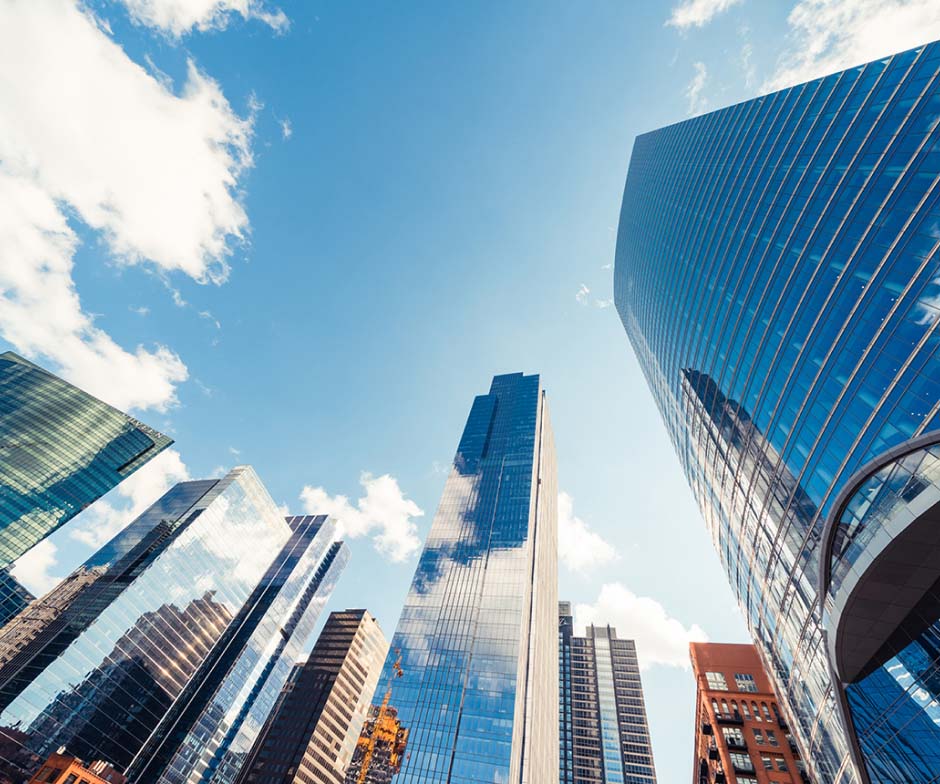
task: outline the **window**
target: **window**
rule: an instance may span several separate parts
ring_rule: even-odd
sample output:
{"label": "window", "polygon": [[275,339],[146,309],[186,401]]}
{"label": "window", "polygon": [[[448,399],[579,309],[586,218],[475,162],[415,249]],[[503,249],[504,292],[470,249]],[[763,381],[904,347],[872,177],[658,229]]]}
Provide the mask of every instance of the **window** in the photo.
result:
{"label": "window", "polygon": [[726,745],[730,747],[731,746],[743,747],[745,744],[744,736],[742,730],[738,727],[721,727]]}
{"label": "window", "polygon": [[780,757],[776,758],[777,770],[782,772],[786,772],[788,770],[786,762],[784,758]]}
{"label": "window", "polygon": [[751,716],[747,701],[742,701],[742,705],[744,718],[750,720]]}
{"label": "window", "polygon": [[754,717],[755,721],[760,721],[760,714],[759,709],[756,702],[752,700],[751,704]]}
{"label": "window", "polygon": [[774,730],[768,730],[767,733],[769,744],[773,746],[778,746],[779,744],[776,736]]}
{"label": "window", "polygon": [[763,702],[762,701],[761,705],[766,722],[772,722],[773,720],[767,703]]}
{"label": "window", "polygon": [[730,712],[728,704],[726,700],[722,700],[721,702],[722,712],[726,714],[729,714]]}
{"label": "window", "polygon": [[763,766],[766,770],[773,770],[773,762],[772,758],[768,755],[761,755],[761,759]]}
{"label": "window", "polygon": [[727,691],[728,689],[726,680],[723,674],[719,672],[706,672],[706,678],[709,689]]}
{"label": "window", "polygon": [[738,691],[747,692],[755,693],[758,691],[754,676],[750,674],[742,673],[735,673],[735,680]]}
{"label": "window", "polygon": [[757,779],[749,776],[737,776],[736,780],[738,784],[759,784]]}
{"label": "window", "polygon": [[749,755],[734,752],[730,754],[732,765],[736,771],[754,772],[754,767]]}
{"label": "window", "polygon": [[759,745],[764,745],[765,741],[763,732],[758,729],[752,729],[755,738],[755,742]]}

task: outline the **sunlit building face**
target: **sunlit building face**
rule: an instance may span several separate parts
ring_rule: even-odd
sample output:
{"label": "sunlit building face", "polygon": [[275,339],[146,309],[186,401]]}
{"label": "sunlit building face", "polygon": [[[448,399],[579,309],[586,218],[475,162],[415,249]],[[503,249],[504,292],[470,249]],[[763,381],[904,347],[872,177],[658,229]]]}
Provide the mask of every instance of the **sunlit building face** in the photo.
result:
{"label": "sunlit building face", "polygon": [[211,781],[229,782],[240,759],[251,747],[348,557],[344,545],[335,541],[333,522],[323,517],[283,518],[253,470],[242,466],[219,480],[182,482],[170,490],[50,593],[33,603],[0,632],[0,740],[16,752],[4,756],[5,773],[16,779],[61,745],[85,760],[104,759],[136,781],[177,781],[198,768]]}
{"label": "sunlit building face", "polygon": [[[406,752],[394,779],[397,784],[427,784],[472,781],[521,781],[535,784],[558,778],[557,538],[555,454],[546,401],[538,376],[515,374],[494,377],[490,392],[475,398],[440,503],[414,577],[373,702],[380,705],[390,686],[389,704],[408,733]],[[372,784],[391,780],[391,766],[374,765],[364,780]],[[358,778],[358,766],[347,781]]]}
{"label": "sunlit building face", "polygon": [[932,780],[940,774],[940,685],[933,674],[940,661],[940,572],[930,524],[937,490],[940,394],[940,188],[940,46],[932,44],[639,136],[634,147],[621,212],[615,275],[615,302],[731,583],[814,778],[823,782]]}

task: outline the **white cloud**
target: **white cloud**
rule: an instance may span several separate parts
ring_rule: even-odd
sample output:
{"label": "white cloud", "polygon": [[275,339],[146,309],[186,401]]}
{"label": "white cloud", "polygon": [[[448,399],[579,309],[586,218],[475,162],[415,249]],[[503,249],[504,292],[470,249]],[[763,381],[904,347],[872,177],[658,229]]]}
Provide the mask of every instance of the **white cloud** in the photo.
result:
{"label": "white cloud", "polygon": [[62,580],[63,576],[53,574],[52,570],[58,565],[57,548],[54,543],[47,539],[40,542],[19,558],[10,569],[11,574],[31,592],[36,596],[42,596],[53,588]]}
{"label": "white cloud", "polygon": [[244,20],[255,19],[267,24],[277,31],[287,30],[290,21],[280,9],[267,10],[264,3],[256,0],[122,0],[134,22],[147,26],[158,28],[178,38],[194,29],[201,31],[225,29],[233,14],[239,14]]}
{"label": "white cloud", "polygon": [[119,407],[164,410],[176,401],[176,386],[189,375],[181,359],[165,346],[122,348],[83,309],[72,278],[73,255],[79,241],[65,215],[96,231],[116,260],[125,264],[149,262],[165,273],[180,271],[201,282],[226,279],[231,242],[244,239],[249,223],[237,195],[239,177],[250,164],[251,121],[235,114],[217,85],[191,63],[180,94],[132,60],[74,0],[34,0],[30,2],[0,4],[0,172],[0,335],[29,357],[52,362],[71,381]]}
{"label": "white cloud", "polygon": [[166,449],[125,480],[106,496],[78,515],[70,525],[69,537],[95,550],[105,544],[174,485],[191,477],[177,450]]}
{"label": "white cloud", "polygon": [[614,547],[589,527],[585,521],[574,514],[572,496],[565,492],[560,492],[558,496],[558,554],[560,562],[573,571],[582,572],[588,568],[602,565],[618,559],[619,555]]}
{"label": "white cloud", "polygon": [[145,316],[149,315],[150,311],[149,307],[143,306],[129,306],[129,310],[141,316]]}
{"label": "white cloud", "polygon": [[756,70],[753,61],[753,47],[751,43],[747,42],[742,45],[740,56],[741,66],[745,81],[745,87],[751,87],[756,81]]}
{"label": "white cloud", "polygon": [[369,473],[362,473],[360,483],[366,492],[365,496],[358,499],[354,508],[345,495],[331,496],[321,487],[305,486],[300,495],[306,514],[328,514],[337,519],[340,537],[356,538],[365,535],[371,535],[375,548],[394,562],[405,561],[420,549],[421,544],[414,519],[424,515],[423,510],[403,494],[396,479],[388,474],[376,477]]}
{"label": "white cloud", "polygon": [[702,113],[707,107],[708,103],[707,98],[702,94],[707,80],[707,70],[705,64],[701,62],[694,63],[695,75],[687,87],[685,94],[689,102],[688,111],[689,115],[696,115]]}
{"label": "white cloud", "polygon": [[762,87],[763,92],[777,90],[920,45],[940,37],[940,4],[935,0],[799,0],[789,15],[790,45],[780,60],[773,76]]}
{"label": "white cloud", "polygon": [[707,641],[707,634],[696,623],[687,628],[678,620],[670,616],[660,602],[648,597],[639,597],[620,583],[603,584],[596,602],[592,604],[578,604],[575,609],[576,632],[580,633],[589,624],[614,626],[619,638],[636,640],[638,661],[642,670],[655,665],[663,665],[690,668],[688,645],[694,641]]}
{"label": "white cloud", "polygon": [[575,295],[576,301],[580,304],[586,304],[588,298],[590,294],[590,290],[588,286],[582,283],[579,288]]}
{"label": "white cloud", "polygon": [[611,297],[606,299],[595,299],[594,303],[595,307],[601,309],[605,309],[610,307],[615,303]]}
{"label": "white cloud", "polygon": [[289,119],[284,119],[280,121],[280,125],[282,137],[285,141],[291,138],[293,134],[292,124]]}
{"label": "white cloud", "polygon": [[693,27],[701,27],[708,23],[716,16],[741,2],[741,0],[686,0],[673,8],[671,15],[666,24],[683,30]]}

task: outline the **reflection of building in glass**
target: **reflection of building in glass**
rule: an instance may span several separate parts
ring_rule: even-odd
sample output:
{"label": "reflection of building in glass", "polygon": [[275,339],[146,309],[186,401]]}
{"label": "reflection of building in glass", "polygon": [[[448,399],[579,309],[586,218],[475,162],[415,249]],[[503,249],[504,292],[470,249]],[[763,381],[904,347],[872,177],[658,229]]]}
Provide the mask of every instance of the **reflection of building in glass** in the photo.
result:
{"label": "reflection of building in glass", "polygon": [[656,777],[635,642],[617,638],[616,630],[610,627],[587,627],[585,637],[574,636],[570,604],[562,601],[559,605],[559,627],[562,640],[559,674],[560,715],[560,784],[655,784]]}
{"label": "reflection of building in glass", "polygon": [[15,579],[7,568],[0,566],[0,628],[7,621],[23,610],[35,597],[22,585]]}
{"label": "reflection of building in glass", "polygon": [[[167,741],[190,710],[198,712],[211,701],[222,708],[211,751],[223,755],[250,742],[251,728],[262,723],[319,611],[347,555],[333,539],[333,525],[322,518],[292,518],[286,522],[253,471],[243,466],[221,479],[178,483],[49,594],[34,602],[0,634],[0,737],[39,759],[61,746],[84,759],[104,759],[129,776],[128,767],[139,763],[147,740]],[[15,781],[24,781],[32,771],[22,764],[0,764]],[[223,672],[224,696],[207,693],[206,688]],[[212,756],[189,739],[194,756]]]}
{"label": "reflection of building in glass", "polygon": [[757,784],[759,774],[781,784],[800,784],[807,780],[806,769],[799,756],[798,750],[756,650],[752,645],[708,643],[691,643],[690,652],[696,687],[695,763],[697,784],[711,784],[723,776],[726,781],[738,784]]}
{"label": "reflection of building in glass", "polygon": [[0,569],[7,566],[167,447],[172,440],[11,352],[0,354]]}
{"label": "reflection of building in glass", "polygon": [[304,663],[296,665],[238,778],[239,784],[343,784],[388,648],[388,642],[374,618],[365,609],[331,613],[310,655]]}
{"label": "reflection of building in glass", "polygon": [[[557,496],[555,454],[546,400],[538,376],[509,375],[495,376],[489,393],[475,398],[439,506],[416,571],[373,703],[379,702],[391,682],[390,702],[402,726],[408,730],[407,749],[396,784],[429,784],[468,781],[510,781],[537,784],[555,779],[558,771],[557,620]],[[400,654],[401,677],[395,677]],[[356,781],[352,769],[346,781]]]}
{"label": "reflection of building in glass", "polygon": [[794,721],[791,728],[814,778],[821,782],[928,781],[940,775],[940,739],[931,674],[939,663],[935,645],[940,614],[939,559],[932,549],[929,521],[931,467],[918,468],[940,425],[940,267],[938,261],[940,146],[940,45],[932,44],[643,135],[635,143],[622,206],[615,273],[615,301],[780,702]]}
{"label": "reflection of building in glass", "polygon": [[81,759],[71,755],[53,753],[46,759],[40,769],[31,780],[30,784],[95,784],[124,784],[128,780],[111,766],[104,762],[99,760],[86,765]]}

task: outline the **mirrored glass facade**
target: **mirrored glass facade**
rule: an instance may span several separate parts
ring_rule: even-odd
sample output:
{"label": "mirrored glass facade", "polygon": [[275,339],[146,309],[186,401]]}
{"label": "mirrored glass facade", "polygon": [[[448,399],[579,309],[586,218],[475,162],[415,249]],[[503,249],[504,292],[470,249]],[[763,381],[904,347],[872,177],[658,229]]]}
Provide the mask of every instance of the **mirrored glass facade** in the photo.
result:
{"label": "mirrored glass facade", "polygon": [[[475,398],[442,497],[411,586],[373,702],[378,705],[391,685],[389,702],[409,736],[396,784],[430,784],[510,781],[540,784],[558,779],[557,496],[555,454],[547,406],[538,376],[511,375],[495,376],[489,393]],[[371,784],[393,780],[391,771],[374,766],[363,779]]]}
{"label": "mirrored glass facade", "polygon": [[634,641],[618,639],[615,628],[588,626],[585,636],[574,636],[570,605],[564,601],[559,607],[559,633],[562,647],[559,674],[561,763],[559,784],[655,784],[656,776],[641,679]]}
{"label": "mirrored glass facade", "polygon": [[173,440],[9,351],[0,355],[0,569],[7,566],[171,444]]}
{"label": "mirrored glass facade", "polygon": [[[836,501],[854,474],[880,454],[940,428],[940,309],[940,188],[940,46],[934,43],[637,137],[624,194],[617,246],[614,300],[778,695],[795,721],[793,731],[818,782],[856,781],[867,774],[874,781],[930,781],[937,773],[931,717],[924,707],[925,677],[939,664],[922,629],[906,627],[920,664],[899,681],[893,660],[871,659],[844,681],[834,674],[833,657],[843,634],[832,598],[820,601],[828,575]],[[887,701],[901,707],[892,717]],[[858,744],[860,729],[870,740]]]}
{"label": "mirrored glass facade", "polygon": [[[85,760],[104,759],[123,772],[136,760],[152,734],[178,713],[181,701],[190,706],[205,693],[193,687],[208,680],[207,668],[232,659],[245,663],[245,650],[252,646],[265,652],[225,679],[230,690],[251,694],[238,704],[260,712],[280,691],[279,673],[289,669],[297,636],[308,633],[325,597],[318,591],[329,590],[330,568],[342,560],[323,517],[307,527],[288,525],[252,469],[242,466],[219,480],[183,482],[170,490],[50,593],[35,601],[0,631],[0,743],[17,751],[0,762],[13,782],[28,779],[29,765],[62,746]],[[240,730],[265,716],[241,716],[237,722],[225,715]],[[249,633],[266,623],[264,644]],[[235,749],[240,738],[236,731],[228,744]]]}

